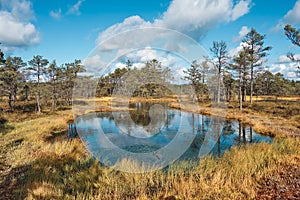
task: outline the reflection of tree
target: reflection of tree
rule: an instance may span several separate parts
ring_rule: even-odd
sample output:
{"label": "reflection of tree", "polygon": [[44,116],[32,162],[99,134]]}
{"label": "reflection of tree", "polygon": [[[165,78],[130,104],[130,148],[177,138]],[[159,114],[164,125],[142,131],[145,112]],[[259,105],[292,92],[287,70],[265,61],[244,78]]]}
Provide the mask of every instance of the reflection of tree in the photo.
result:
{"label": "reflection of tree", "polygon": [[[239,124],[239,131],[238,142],[241,143],[246,144],[247,142],[247,133],[246,126],[244,124],[240,123]],[[249,128],[249,143],[252,143],[253,141],[253,130],[251,126]]]}
{"label": "reflection of tree", "polygon": [[234,134],[235,131],[232,125],[232,122],[230,121],[225,121],[224,126],[222,133],[222,135],[229,135]]}
{"label": "reflection of tree", "polygon": [[143,103],[139,102],[139,103],[130,104],[129,113],[122,113],[124,114],[116,113],[115,115],[115,119],[120,129],[127,133],[132,135],[140,133],[137,132],[149,133],[153,135],[159,133],[164,126],[168,126],[171,124],[172,120],[176,115],[173,113],[167,112],[167,104],[163,103],[159,104],[149,103]]}
{"label": "reflection of tree", "polygon": [[253,134],[253,130],[251,126],[250,128],[250,143],[252,143],[253,139],[252,141]]}
{"label": "reflection of tree", "polygon": [[202,117],[201,122],[202,131],[200,132],[204,132],[207,131],[209,126],[210,126],[211,120],[210,118],[205,116],[201,115],[201,119]]}
{"label": "reflection of tree", "polygon": [[[170,112],[168,111],[167,115],[166,126],[168,129],[169,127],[172,123],[172,121],[175,117],[175,113],[174,112]],[[180,111],[178,115],[181,116],[181,112]]]}
{"label": "reflection of tree", "polygon": [[151,120],[149,114],[150,107],[154,104],[150,103],[143,103],[140,102],[132,104],[129,105],[130,111],[129,111],[131,119],[138,125],[145,126],[149,125],[149,124]]}

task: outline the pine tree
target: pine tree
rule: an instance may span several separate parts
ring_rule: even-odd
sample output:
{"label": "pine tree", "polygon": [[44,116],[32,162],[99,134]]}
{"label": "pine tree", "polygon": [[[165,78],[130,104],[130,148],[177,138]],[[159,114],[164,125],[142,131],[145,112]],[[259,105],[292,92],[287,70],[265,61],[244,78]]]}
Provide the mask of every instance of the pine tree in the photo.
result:
{"label": "pine tree", "polygon": [[227,46],[225,42],[223,41],[219,41],[221,42],[213,42],[213,46],[210,50],[213,54],[213,58],[215,59],[214,64],[217,69],[217,103],[220,103],[221,91],[221,85],[222,77],[222,73],[229,58],[228,53]]}
{"label": "pine tree", "polygon": [[271,50],[271,46],[264,47],[264,43],[265,35],[263,35],[259,34],[256,30],[252,28],[250,32],[247,34],[243,40],[243,43],[247,45],[243,46],[247,49],[248,55],[248,59],[247,57],[250,67],[250,102],[252,105],[253,99],[252,100],[253,92],[254,71],[255,68],[261,66],[263,62],[263,58],[267,56],[267,52]]}
{"label": "pine tree", "polygon": [[41,90],[42,92],[41,85],[42,77],[45,73],[46,71],[46,67],[49,62],[48,60],[39,55],[35,55],[32,60],[29,61],[29,65],[32,66],[27,69],[33,72],[32,76],[33,75],[36,79],[37,83],[37,94],[36,94],[37,110],[38,114],[42,113],[41,112]]}

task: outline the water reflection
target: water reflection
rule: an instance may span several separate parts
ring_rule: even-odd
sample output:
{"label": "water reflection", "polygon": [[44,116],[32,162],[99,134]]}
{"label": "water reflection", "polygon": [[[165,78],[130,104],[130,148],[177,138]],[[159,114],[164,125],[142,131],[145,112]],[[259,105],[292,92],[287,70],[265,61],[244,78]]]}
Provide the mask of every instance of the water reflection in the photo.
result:
{"label": "water reflection", "polygon": [[181,126],[185,126],[182,122],[182,116],[188,119],[190,129],[186,129],[186,134],[192,134],[195,138],[190,146],[180,159],[198,159],[199,152],[202,146],[213,144],[209,149],[213,155],[218,156],[222,155],[225,151],[236,145],[244,145],[249,143],[266,142],[272,142],[272,138],[257,134],[250,126],[244,125],[236,121],[225,121],[222,125],[216,124],[218,128],[215,134],[206,141],[205,137],[210,130],[212,125],[218,118],[211,117],[168,109],[167,104],[156,105],[145,103],[140,103],[136,104],[132,104],[129,112],[101,113],[87,115],[80,117],[77,121],[77,128],[82,133],[81,137],[87,144],[90,151],[105,149],[107,144],[104,142],[103,135],[98,133],[98,129],[101,128],[105,134],[105,137],[116,146],[124,150],[135,153],[147,153],[155,151],[168,145],[176,136]]}

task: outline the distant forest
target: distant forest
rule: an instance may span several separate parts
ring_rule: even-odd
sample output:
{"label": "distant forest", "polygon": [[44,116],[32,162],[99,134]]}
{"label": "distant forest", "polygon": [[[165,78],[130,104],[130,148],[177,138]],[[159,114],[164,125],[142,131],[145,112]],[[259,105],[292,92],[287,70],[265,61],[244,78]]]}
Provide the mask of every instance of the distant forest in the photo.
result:
{"label": "distant forest", "polygon": [[[264,44],[265,35],[261,35],[254,28],[242,39],[245,45],[241,51],[233,57],[229,57],[226,43],[224,41],[214,42],[210,50],[212,57],[208,58],[201,62],[194,61],[186,70],[184,79],[190,83],[190,85],[174,85],[185,93],[193,95],[200,101],[213,100],[217,102],[224,101],[239,101],[242,109],[242,103],[246,101],[246,95],[250,96],[250,104],[255,100],[255,96],[270,95],[278,97],[281,96],[300,96],[300,82],[286,79],[283,74],[279,73],[273,74],[264,66],[264,62],[272,48]],[[72,95],[74,86],[74,82],[80,72],[84,72],[85,68],[79,59],[70,63],[66,63],[58,66],[55,60],[51,62],[42,56],[38,55],[33,57],[30,61],[26,62],[20,57],[6,57],[0,49],[0,101],[7,102],[7,107],[0,109],[10,111],[14,111],[18,106],[18,102],[35,101],[35,112],[41,112],[43,106],[51,107],[52,111],[62,106],[70,106],[72,103]],[[137,69],[134,65],[129,59],[125,68],[117,68],[111,73],[96,79],[89,77],[92,81],[97,82],[96,97],[111,96],[120,78],[128,72],[135,74],[142,80],[150,73],[155,74],[155,82],[146,84],[135,90],[132,96],[151,97],[162,97],[173,94],[164,84],[158,84],[166,81],[166,76],[172,76],[167,68],[163,68],[159,60],[154,59],[145,63],[144,67]],[[287,24],[284,29],[286,37],[295,45],[300,47],[300,38],[299,31]],[[217,90],[214,94],[210,94],[208,86],[213,81]],[[209,72],[209,66],[213,66],[216,73],[214,78],[207,76]],[[294,54],[288,53],[287,55],[292,62],[300,63]],[[140,81],[136,78],[132,83]],[[299,75],[300,68],[296,73]]]}

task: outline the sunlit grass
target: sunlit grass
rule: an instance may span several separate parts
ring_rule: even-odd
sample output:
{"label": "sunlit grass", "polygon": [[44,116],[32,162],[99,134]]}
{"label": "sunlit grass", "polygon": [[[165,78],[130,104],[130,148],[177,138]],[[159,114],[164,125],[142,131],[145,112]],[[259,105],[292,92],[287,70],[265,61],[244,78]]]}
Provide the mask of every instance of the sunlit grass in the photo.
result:
{"label": "sunlit grass", "polygon": [[[230,107],[227,111],[227,118],[236,119],[253,125],[256,131],[277,136],[272,144],[266,143],[253,144],[248,146],[236,146],[219,158],[208,156],[203,159],[197,164],[186,162],[177,162],[169,167],[168,170],[161,170],[149,173],[137,174],[123,173],[100,165],[86,150],[80,139],[67,139],[67,122],[72,121],[72,111],[61,111],[51,114],[44,114],[37,117],[32,116],[27,120],[13,120],[13,118],[24,117],[11,114],[3,114],[8,121],[3,128],[1,132],[0,143],[1,152],[0,163],[7,165],[7,170],[1,172],[0,185],[10,182],[7,186],[0,189],[10,193],[14,199],[138,199],[249,199],[256,198],[257,192],[261,187],[261,182],[263,178],[280,170],[283,164],[300,166],[300,137],[286,137],[293,131],[299,131],[296,126],[297,114],[285,119],[282,115],[277,117],[268,111],[264,112],[259,109],[255,110],[247,108],[242,112]],[[122,165],[133,168],[135,167],[135,161],[123,160]],[[297,110],[297,104],[288,104],[283,105]],[[271,110],[273,105],[257,104]],[[210,109],[208,104],[205,109]]]}

